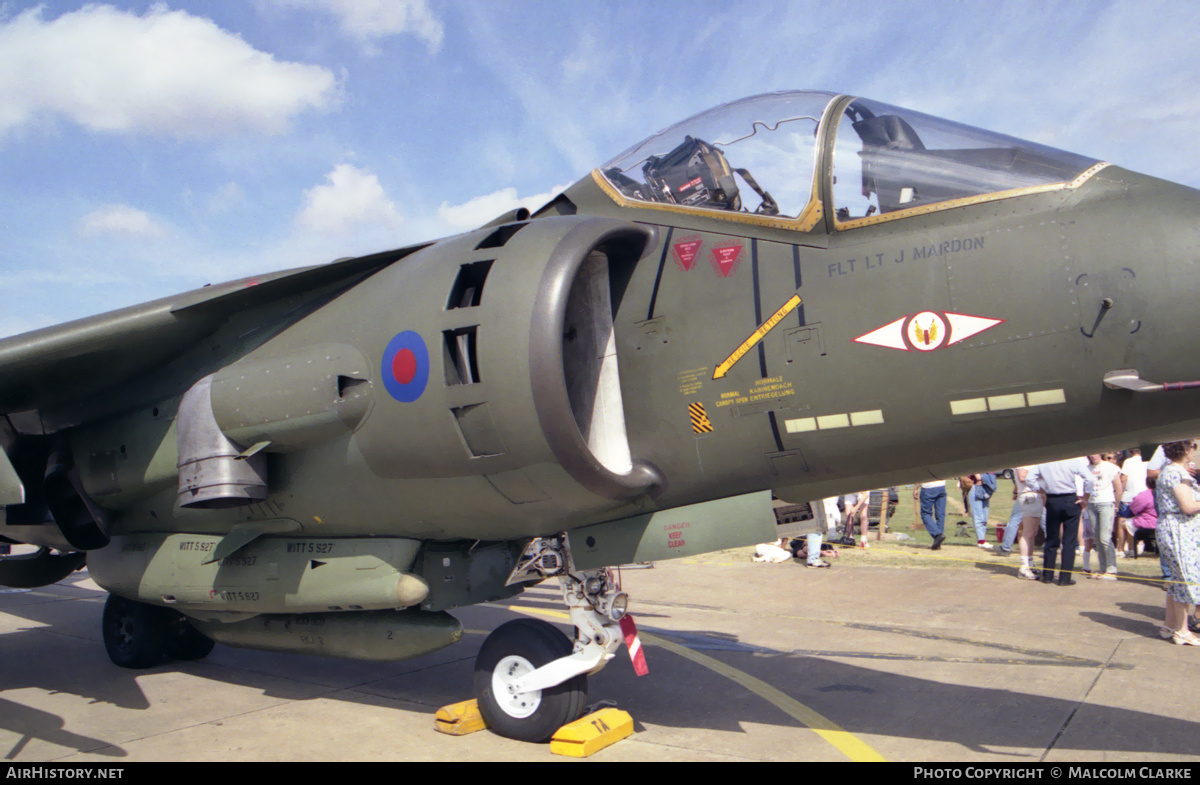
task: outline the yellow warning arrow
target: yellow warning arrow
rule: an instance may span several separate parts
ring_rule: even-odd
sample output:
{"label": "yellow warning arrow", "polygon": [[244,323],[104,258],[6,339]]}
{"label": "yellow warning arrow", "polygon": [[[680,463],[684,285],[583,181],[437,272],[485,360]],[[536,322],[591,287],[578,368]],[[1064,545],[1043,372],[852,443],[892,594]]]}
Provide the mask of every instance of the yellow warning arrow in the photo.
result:
{"label": "yellow warning arrow", "polygon": [[732,354],[716,367],[712,379],[718,379],[723,378],[731,368],[780,322],[801,304],[802,300],[799,295],[793,295],[786,303],[753,332],[750,337],[737,348]]}

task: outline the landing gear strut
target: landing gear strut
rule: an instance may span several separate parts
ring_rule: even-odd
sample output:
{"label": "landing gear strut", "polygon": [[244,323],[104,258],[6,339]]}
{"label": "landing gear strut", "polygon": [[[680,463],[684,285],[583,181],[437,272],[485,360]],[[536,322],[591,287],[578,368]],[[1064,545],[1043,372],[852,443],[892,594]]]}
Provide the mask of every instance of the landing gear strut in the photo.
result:
{"label": "landing gear strut", "polygon": [[513,620],[496,629],[485,641],[476,660],[474,683],[479,708],[490,729],[505,737],[538,743],[546,741],[562,726],[582,716],[587,702],[587,676],[601,670],[624,641],[618,623],[624,615],[628,600],[611,569],[573,571],[565,538],[537,539],[529,545],[509,580],[509,584],[557,576],[577,634],[573,643],[553,625],[532,619]]}

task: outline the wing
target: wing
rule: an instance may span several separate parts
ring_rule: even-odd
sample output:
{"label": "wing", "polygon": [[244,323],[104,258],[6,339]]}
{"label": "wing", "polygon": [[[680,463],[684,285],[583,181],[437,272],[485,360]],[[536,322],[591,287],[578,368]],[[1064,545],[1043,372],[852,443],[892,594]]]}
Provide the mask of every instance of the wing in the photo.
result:
{"label": "wing", "polygon": [[[56,582],[81,564],[77,558],[65,559],[49,550],[90,550],[108,543],[106,513],[89,501],[72,460],[59,439],[43,435],[127,408],[139,390],[153,389],[156,380],[171,373],[171,363],[222,328],[244,336],[261,329],[265,333],[311,304],[323,302],[425,245],[418,245],[313,267],[277,272],[212,286],[127,308],[0,340],[0,531],[0,542],[28,542],[42,547],[36,554],[18,558],[0,556],[0,585],[26,587]],[[58,526],[43,526],[49,514]]]}
{"label": "wing", "polygon": [[0,340],[0,414],[8,414],[19,430],[36,430],[37,419],[32,410],[62,406],[139,377],[172,360],[201,338],[212,333],[235,314],[288,297],[350,285],[426,245],[424,244],[366,256],[341,260],[329,264],[272,273],[211,286],[127,308]]}

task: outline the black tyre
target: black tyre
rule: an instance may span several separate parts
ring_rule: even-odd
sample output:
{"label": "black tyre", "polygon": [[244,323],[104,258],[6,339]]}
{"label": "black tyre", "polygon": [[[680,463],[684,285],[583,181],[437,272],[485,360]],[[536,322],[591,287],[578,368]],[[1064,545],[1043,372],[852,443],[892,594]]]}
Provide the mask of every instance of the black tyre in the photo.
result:
{"label": "black tyre", "polygon": [[152,667],[161,661],[166,647],[168,618],[164,609],[112,595],[111,594],[105,604],[102,623],[102,633],[106,650],[113,663],[123,668],[142,669]]}
{"label": "black tyre", "polygon": [[485,641],[476,660],[474,682],[479,708],[490,730],[502,736],[522,741],[540,743],[548,741],[559,728],[582,716],[587,700],[587,674],[581,674],[549,689],[514,696],[505,689],[506,683],[548,663],[572,653],[572,643],[563,633],[548,623],[531,619],[519,619],[506,623],[495,630]]}
{"label": "black tyre", "polygon": [[203,659],[214,649],[215,642],[195,629],[181,613],[178,618],[170,621],[166,633],[166,643],[165,650],[168,657],[175,660],[188,661]]}

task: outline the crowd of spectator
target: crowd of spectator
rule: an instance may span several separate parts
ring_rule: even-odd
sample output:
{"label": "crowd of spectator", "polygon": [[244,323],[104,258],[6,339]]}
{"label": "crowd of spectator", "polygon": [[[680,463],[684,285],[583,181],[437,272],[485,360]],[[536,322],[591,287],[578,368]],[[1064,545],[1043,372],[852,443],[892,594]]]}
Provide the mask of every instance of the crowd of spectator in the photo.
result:
{"label": "crowd of spectator", "polygon": [[[1137,448],[1015,468],[1003,473],[1013,479],[1013,508],[1007,522],[997,529],[998,546],[993,546],[987,537],[990,502],[997,489],[997,472],[983,472],[956,479],[966,515],[970,517],[977,548],[1008,556],[1016,545],[1020,558],[1017,578],[1060,586],[1074,586],[1080,576],[1100,581],[1118,580],[1120,560],[1143,555],[1149,547],[1158,552],[1166,606],[1160,637],[1179,645],[1200,646],[1200,507],[1200,492],[1193,457],[1198,445],[1192,439],[1164,444],[1146,461]],[[842,532],[836,542],[868,549],[868,491],[820,501],[819,519]],[[935,480],[913,487],[913,497],[934,551],[945,542],[946,480]],[[766,546],[760,546],[758,560],[803,559],[808,568],[828,568],[824,558],[838,553],[819,531],[789,544],[786,539],[775,544],[771,559],[764,556]],[[1035,550],[1041,545],[1041,564],[1035,563]]]}

